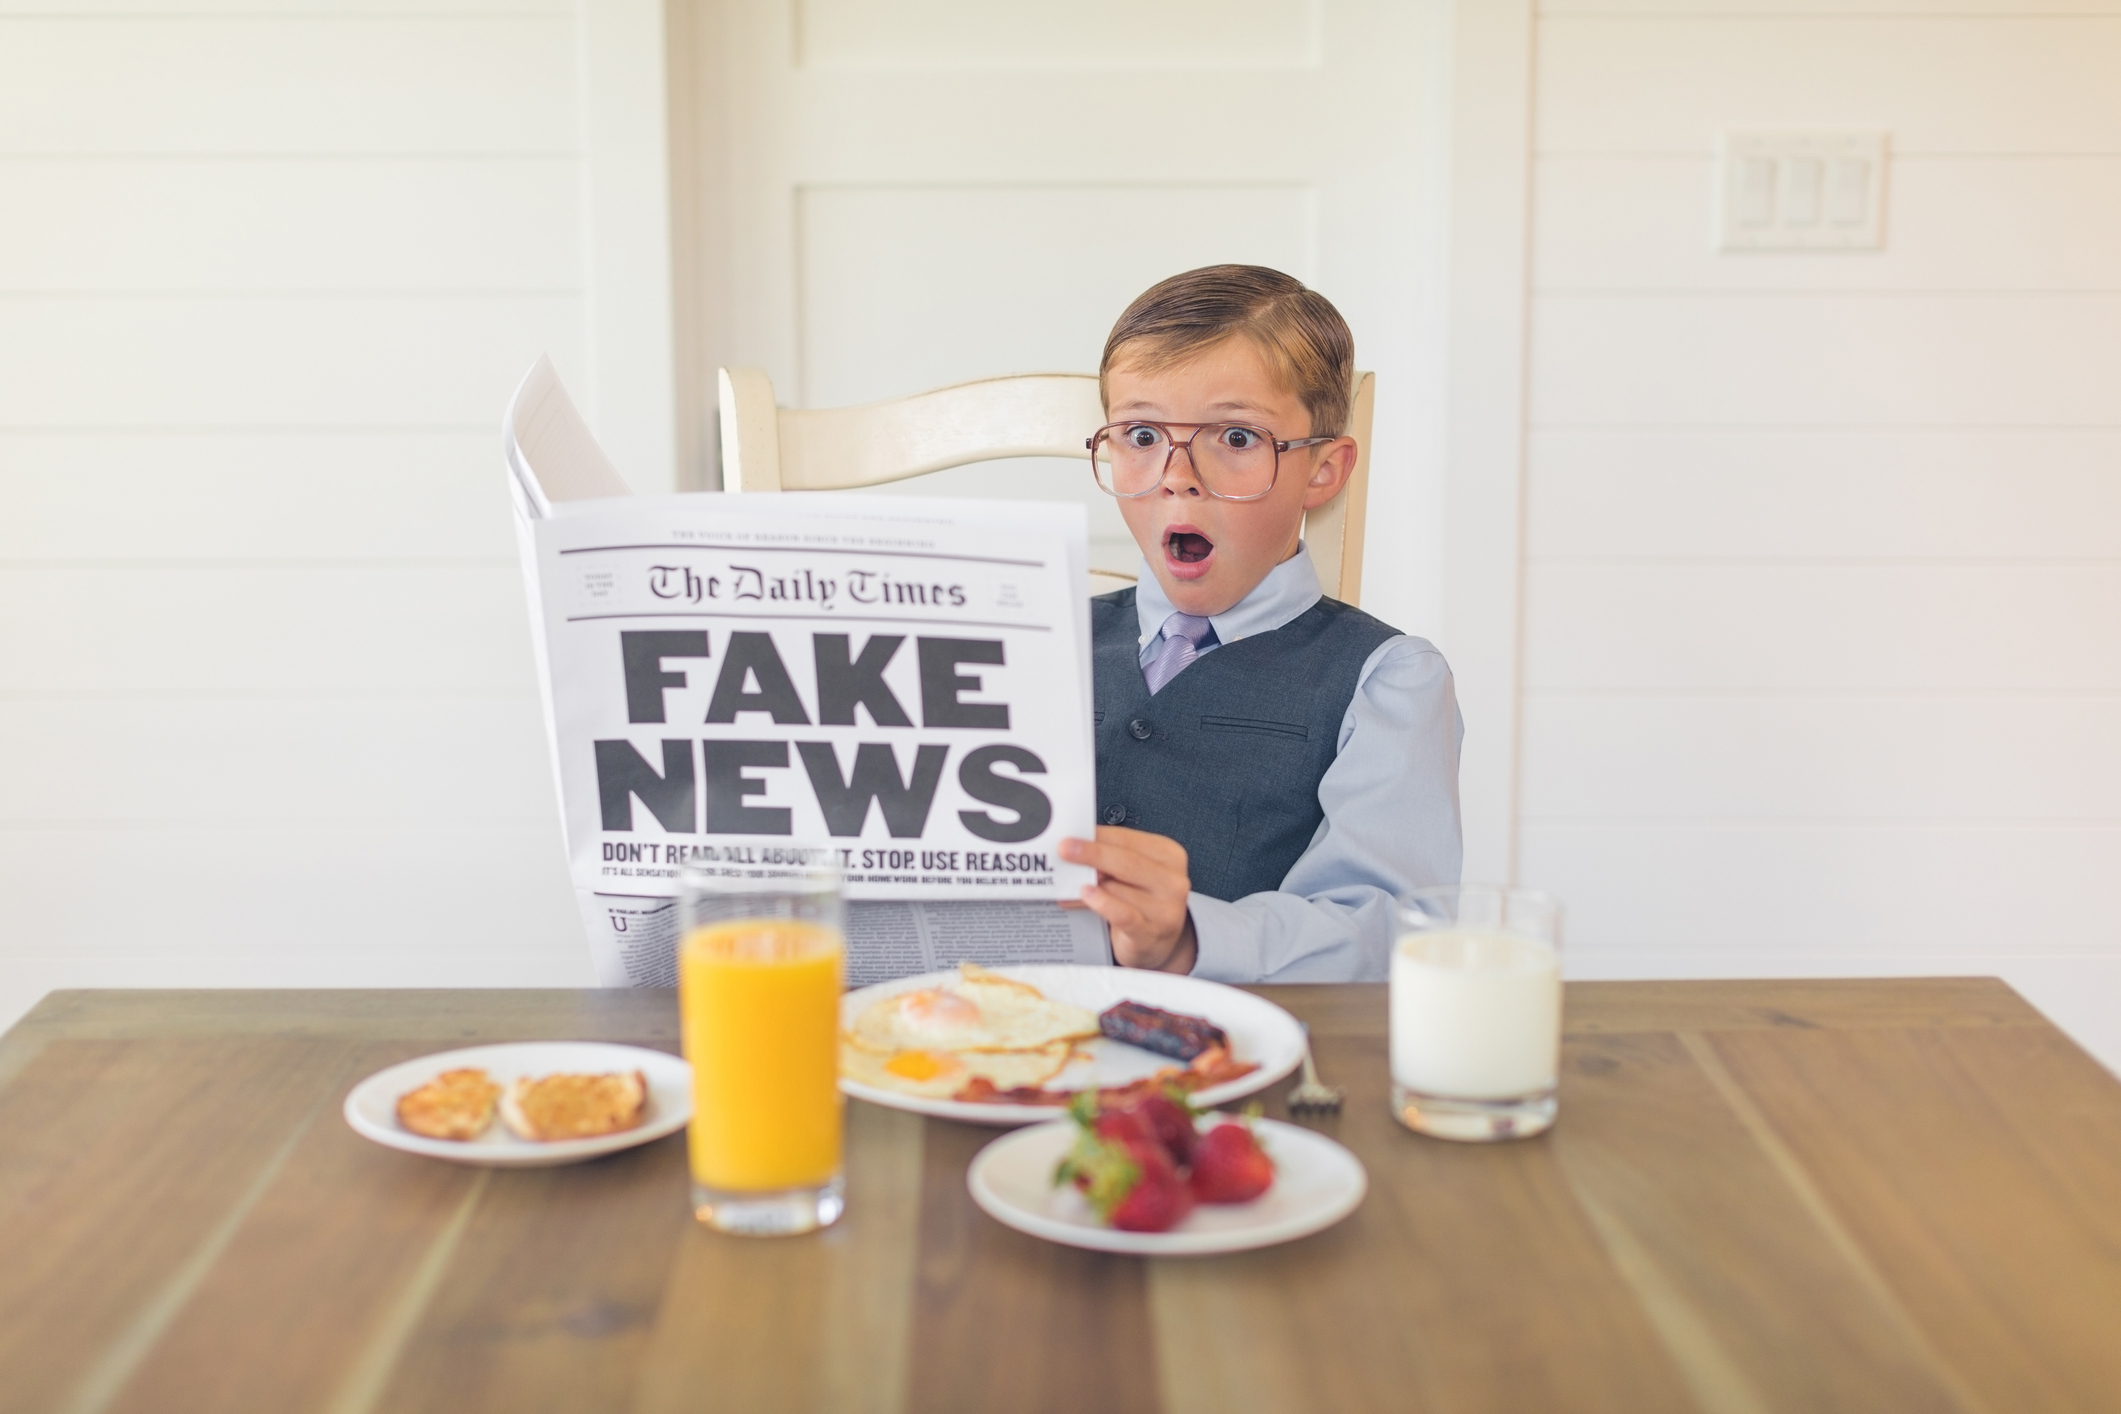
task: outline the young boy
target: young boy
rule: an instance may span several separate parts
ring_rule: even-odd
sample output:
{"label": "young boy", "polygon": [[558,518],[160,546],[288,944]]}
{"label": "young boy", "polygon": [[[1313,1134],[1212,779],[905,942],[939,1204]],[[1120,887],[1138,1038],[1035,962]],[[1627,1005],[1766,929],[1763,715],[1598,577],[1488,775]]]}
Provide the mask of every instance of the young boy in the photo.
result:
{"label": "young boy", "polygon": [[1352,387],[1352,335],[1332,304],[1291,277],[1261,267],[1215,266],[1171,277],[1138,297],[1111,330],[1099,369],[1107,423],[1092,439],[1100,486],[1115,496],[1146,561],[1137,587],[1091,601],[1099,822],[1095,841],[1064,841],[1062,856],[1099,871],[1081,900],[1108,923],[1117,962],[1234,982],[1379,980],[1386,976],[1396,893],[1458,880],[1462,860],[1456,774],[1462,728],[1447,664],[1433,646],[1323,595],[1300,537],[1303,512],[1330,502],[1351,476],[1358,447],[1345,433]]}

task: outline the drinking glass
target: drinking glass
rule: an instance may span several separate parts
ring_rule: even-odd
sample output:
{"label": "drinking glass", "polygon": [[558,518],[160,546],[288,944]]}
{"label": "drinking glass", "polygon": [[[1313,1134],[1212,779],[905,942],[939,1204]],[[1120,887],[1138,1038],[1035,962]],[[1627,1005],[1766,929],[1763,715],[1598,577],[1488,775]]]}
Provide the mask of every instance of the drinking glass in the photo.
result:
{"label": "drinking glass", "polygon": [[1402,897],[1390,975],[1392,1107],[1396,1118],[1417,1132],[1451,1140],[1486,1141],[1525,1137],[1545,1131],[1555,1120],[1561,1001],[1559,970],[1559,905],[1537,891],[1490,885],[1463,885],[1420,890]]}
{"label": "drinking glass", "polygon": [[844,1209],[843,1105],[836,1082],[844,949],[844,908],[838,871],[827,863],[756,867],[694,862],[680,870],[679,983],[684,1054],[692,1067],[694,1101],[689,1140],[695,1215],[719,1231],[751,1235],[783,1235],[810,1231],[832,1224]]}

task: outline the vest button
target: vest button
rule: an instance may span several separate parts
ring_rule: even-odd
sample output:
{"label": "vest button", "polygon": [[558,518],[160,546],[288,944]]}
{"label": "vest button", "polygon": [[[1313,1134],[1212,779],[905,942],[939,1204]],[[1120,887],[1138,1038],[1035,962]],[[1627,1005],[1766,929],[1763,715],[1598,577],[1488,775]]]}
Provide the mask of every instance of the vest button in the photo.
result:
{"label": "vest button", "polygon": [[1143,719],[1133,719],[1128,725],[1129,732],[1136,740],[1148,740],[1153,733],[1153,727],[1149,722]]}
{"label": "vest button", "polygon": [[1103,812],[1102,818],[1104,823],[1110,825],[1120,825],[1124,823],[1127,813],[1124,806],[1116,804],[1107,807]]}

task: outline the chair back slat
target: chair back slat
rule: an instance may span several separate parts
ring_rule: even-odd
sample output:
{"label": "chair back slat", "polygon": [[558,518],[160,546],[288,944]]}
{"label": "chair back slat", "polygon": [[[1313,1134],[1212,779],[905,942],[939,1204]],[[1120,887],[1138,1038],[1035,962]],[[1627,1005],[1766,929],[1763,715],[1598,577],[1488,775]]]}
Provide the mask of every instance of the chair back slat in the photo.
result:
{"label": "chair back slat", "polygon": [[776,492],[782,489],[781,460],[777,410],[769,374],[755,368],[720,368],[718,378],[723,491],[734,492]]}
{"label": "chair back slat", "polygon": [[1102,421],[1097,379],[1089,375],[1045,374],[986,379],[869,406],[822,410],[782,410],[779,415],[781,483],[785,490],[840,490],[871,486],[980,461],[1014,457],[1062,457],[1088,461],[1084,441]]}
{"label": "chair back slat", "polygon": [[1357,439],[1357,457],[1353,473],[1341,493],[1332,502],[1306,513],[1303,535],[1323,590],[1330,596],[1355,605],[1360,596],[1375,378],[1373,373],[1357,373],[1347,434]]}
{"label": "chair back slat", "polygon": [[[822,410],[776,409],[770,378],[760,369],[722,368],[719,375],[723,489],[732,492],[854,490],[977,462],[1022,457],[1087,458],[1083,440],[1104,420],[1097,378],[1087,374],[1027,374],[979,380],[877,404]],[[1305,515],[1305,537],[1325,592],[1352,604],[1359,598],[1375,375],[1358,373],[1348,432],[1359,442],[1356,468],[1345,491],[1332,502]],[[1093,571],[1093,587],[1099,592],[1132,582],[1125,576]]]}

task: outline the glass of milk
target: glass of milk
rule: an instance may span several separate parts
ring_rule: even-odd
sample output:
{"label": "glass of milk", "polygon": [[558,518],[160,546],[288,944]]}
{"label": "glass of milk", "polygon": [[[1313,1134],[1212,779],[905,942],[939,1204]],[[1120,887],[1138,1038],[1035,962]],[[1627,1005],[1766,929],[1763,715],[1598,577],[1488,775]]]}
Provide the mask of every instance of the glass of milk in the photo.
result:
{"label": "glass of milk", "polygon": [[1392,1104],[1396,1118],[1417,1132],[1448,1139],[1484,1141],[1524,1137],[1545,1131],[1554,1121],[1561,1010],[1558,904],[1543,893],[1492,885],[1464,885],[1420,890],[1402,897],[1390,975]]}

